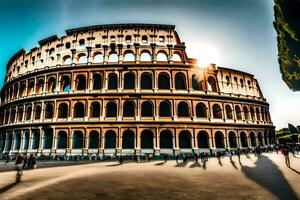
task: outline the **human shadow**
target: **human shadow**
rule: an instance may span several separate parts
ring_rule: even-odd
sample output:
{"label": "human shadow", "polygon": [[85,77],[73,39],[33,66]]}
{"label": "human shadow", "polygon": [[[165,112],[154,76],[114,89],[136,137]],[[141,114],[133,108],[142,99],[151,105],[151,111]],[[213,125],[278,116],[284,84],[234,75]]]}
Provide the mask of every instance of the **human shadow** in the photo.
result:
{"label": "human shadow", "polygon": [[208,161],[204,161],[202,167],[205,171],[206,168],[206,162]]}
{"label": "human shadow", "polygon": [[198,162],[194,162],[191,166],[190,164],[190,168],[201,167],[201,164]]}
{"label": "human shadow", "polygon": [[105,166],[108,167],[119,166],[122,165],[126,163],[120,164],[121,163],[118,163],[114,164],[110,164]]}
{"label": "human shadow", "polygon": [[0,188],[0,194],[4,193],[9,190],[16,186],[18,183],[19,182],[14,182],[2,188]]}
{"label": "human shadow", "polygon": [[161,162],[159,163],[154,164],[157,166],[163,165],[167,162]]}
{"label": "human shadow", "polygon": [[182,162],[178,163],[175,167],[185,167],[187,164],[187,162]]}
{"label": "human shadow", "polygon": [[268,157],[264,156],[260,157],[255,163],[256,167],[249,167],[241,165],[241,171],[249,178],[268,190],[279,199],[285,200],[287,199],[291,200],[298,199],[297,195],[296,194],[282,173],[279,169]]}
{"label": "human shadow", "polygon": [[235,161],[231,160],[230,162],[235,169],[238,169],[235,163]]}
{"label": "human shadow", "polygon": [[295,169],[291,167],[290,168],[291,170],[300,175],[300,172]]}
{"label": "human shadow", "polygon": [[219,161],[218,159],[218,164],[221,166],[223,166],[221,159]]}

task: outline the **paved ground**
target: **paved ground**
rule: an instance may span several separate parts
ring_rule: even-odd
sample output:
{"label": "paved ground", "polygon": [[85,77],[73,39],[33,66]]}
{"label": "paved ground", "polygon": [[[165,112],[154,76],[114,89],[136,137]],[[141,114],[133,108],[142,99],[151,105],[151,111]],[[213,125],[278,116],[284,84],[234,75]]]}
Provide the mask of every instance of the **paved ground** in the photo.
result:
{"label": "paved ground", "polygon": [[253,157],[250,159],[243,157],[240,165],[235,156],[232,164],[228,158],[223,158],[221,163],[219,164],[216,159],[210,159],[206,165],[190,162],[186,164],[182,163],[176,164],[175,160],[164,163],[160,161],[142,163],[127,163],[123,165],[119,165],[114,162],[95,163],[80,165],[45,168],[28,171],[25,170],[22,182],[18,184],[15,183],[15,172],[4,172],[0,173],[0,200],[11,199],[17,200],[26,199],[35,199],[39,200],[50,199],[56,200],[61,199],[127,199],[198,199],[260,199],[264,200],[271,199],[283,199],[287,200],[300,199],[300,158],[291,158],[291,169],[286,167],[282,155],[272,154],[265,154],[262,158],[258,159]]}

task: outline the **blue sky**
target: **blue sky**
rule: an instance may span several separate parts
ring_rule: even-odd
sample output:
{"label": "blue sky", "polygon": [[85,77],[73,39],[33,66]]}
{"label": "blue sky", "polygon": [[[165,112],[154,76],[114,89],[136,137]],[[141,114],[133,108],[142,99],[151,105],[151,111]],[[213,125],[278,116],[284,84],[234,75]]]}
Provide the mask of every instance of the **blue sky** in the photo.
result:
{"label": "blue sky", "polygon": [[64,35],[64,30],[83,26],[100,24],[137,22],[138,23],[161,23],[174,24],[182,40],[186,43],[188,56],[193,57],[201,57],[199,49],[210,45],[219,53],[218,65],[240,70],[254,74],[258,80],[265,96],[270,104],[270,110],[274,124],[279,128],[286,126],[288,122],[300,125],[300,105],[300,92],[296,93],[289,90],[282,80],[277,60],[277,51],[276,34],[273,28],[273,0],[177,0],[151,0],[145,1],[117,0],[113,1],[91,0],[6,0],[0,0],[0,7],[1,28],[0,35],[1,44],[0,49],[0,84],[2,88],[5,71],[5,67],[8,60],[13,54],[22,48],[29,50],[37,45],[38,41],[46,37],[56,34],[60,36]]}

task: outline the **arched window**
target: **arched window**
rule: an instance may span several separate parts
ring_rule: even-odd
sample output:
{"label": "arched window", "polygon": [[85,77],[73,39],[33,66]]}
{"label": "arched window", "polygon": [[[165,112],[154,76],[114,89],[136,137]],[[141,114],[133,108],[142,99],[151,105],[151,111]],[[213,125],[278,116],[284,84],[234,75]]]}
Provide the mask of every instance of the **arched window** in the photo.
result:
{"label": "arched window", "polygon": [[73,143],[72,148],[75,149],[82,149],[83,147],[83,133],[80,131],[74,131],[73,138]]}
{"label": "arched window", "polygon": [[141,85],[141,89],[153,89],[152,78],[152,74],[148,73],[149,72],[144,72],[143,74],[142,72],[141,79],[141,83],[140,81]]}
{"label": "arched window", "polygon": [[127,43],[131,43],[131,36],[129,35],[128,34],[125,38],[125,42]]}
{"label": "arched window", "polygon": [[222,110],[219,104],[214,104],[213,107],[213,117],[215,118],[222,119]]}
{"label": "arched window", "polygon": [[102,78],[101,74],[97,73],[94,73],[93,76],[93,90],[98,90],[102,89]]}
{"label": "arched window", "polygon": [[153,132],[149,130],[143,130],[141,134],[141,149],[153,149],[154,145],[153,144]]}
{"label": "arched window", "polygon": [[179,134],[179,148],[188,149],[192,148],[192,144],[191,135],[189,131],[181,131]]}
{"label": "arched window", "polygon": [[69,112],[68,105],[65,103],[61,103],[58,108],[58,118],[67,118],[69,116]]}
{"label": "arched window", "polygon": [[79,42],[79,46],[81,46],[81,47],[85,45],[85,40],[84,39],[80,39]]}
{"label": "arched window", "polygon": [[6,147],[6,151],[11,151],[12,147],[13,139],[13,135],[11,134],[9,134],[7,143]]}
{"label": "arched window", "polygon": [[26,83],[24,82],[22,82],[20,88],[20,92],[19,96],[21,97],[25,96]]}
{"label": "arched window", "polygon": [[184,74],[180,72],[178,73],[176,73],[175,78],[175,89],[180,90],[185,90],[187,89],[186,84],[186,78],[185,74]]}
{"label": "arched window", "polygon": [[153,115],[153,106],[151,102],[149,101],[144,101],[141,106],[142,107],[141,110],[141,116],[144,117],[152,117]]}
{"label": "arched window", "polygon": [[207,108],[205,104],[203,103],[198,103],[196,106],[196,116],[198,117],[207,118]]}
{"label": "arched window", "polygon": [[39,79],[36,88],[37,86],[36,90],[37,94],[42,94],[44,86],[44,80],[43,79]]}
{"label": "arched window", "polygon": [[216,148],[225,148],[224,141],[224,137],[222,132],[219,131],[215,133],[215,142]]}
{"label": "arched window", "polygon": [[28,88],[27,95],[30,96],[33,94],[34,88],[34,81],[32,81],[28,83]]}
{"label": "arched window", "polygon": [[110,73],[108,76],[108,89],[117,89],[118,87],[118,77],[116,73]]}
{"label": "arched window", "polygon": [[43,145],[43,149],[51,149],[52,147],[53,137],[53,133],[52,129],[46,129],[44,134],[44,138],[43,142],[44,141]]}
{"label": "arched window", "polygon": [[117,53],[111,53],[109,56],[108,62],[118,62],[118,57]]}
{"label": "arched window", "polygon": [[125,72],[124,79],[124,89],[135,89],[135,74],[132,72],[127,72],[126,74]]}
{"label": "arched window", "polygon": [[157,61],[161,61],[164,62],[168,61],[167,55],[166,54],[161,52],[162,53],[158,53],[157,56]]}
{"label": "arched window", "polygon": [[40,141],[40,132],[36,130],[33,131],[32,142],[32,149],[39,149]]}
{"label": "arched window", "polygon": [[24,110],[23,112],[23,107],[19,107],[18,112],[18,120],[20,123],[23,119],[23,114]]}
{"label": "arched window", "polygon": [[100,117],[100,103],[98,102],[93,102],[91,103],[90,112],[90,117],[94,118],[96,117]]}
{"label": "arched window", "polygon": [[203,91],[203,89],[202,82],[204,81],[200,81],[198,77],[196,76],[198,75],[193,74],[192,77],[192,88],[195,90],[199,90]]}
{"label": "arched window", "polygon": [[189,107],[188,103],[184,101],[181,101],[178,105],[178,111],[177,109],[178,115],[178,117],[188,117],[190,116]]}
{"label": "arched window", "polygon": [[160,148],[163,149],[172,149],[173,147],[173,137],[171,132],[167,130],[164,130],[160,132]]}
{"label": "arched window", "polygon": [[263,137],[261,132],[259,132],[257,138],[258,136],[258,145],[261,146],[263,145]]}
{"label": "arched window", "polygon": [[117,117],[117,106],[115,102],[108,102],[106,105],[106,117]]}
{"label": "arched window", "polygon": [[226,115],[228,119],[233,119],[232,110],[230,105],[226,105],[225,107],[226,111]]}
{"label": "arched window", "polygon": [[130,130],[127,130],[123,132],[122,139],[122,149],[134,149],[134,132]]}
{"label": "arched window", "polygon": [[10,123],[14,123],[16,113],[16,109],[14,108],[11,110]]}
{"label": "arched window", "polygon": [[254,132],[251,132],[250,135],[251,146],[254,147],[256,147],[257,146],[256,141],[256,137]]}
{"label": "arched window", "polygon": [[89,137],[89,149],[98,149],[99,147],[99,133],[96,131],[91,131]]}
{"label": "arched window", "polygon": [[80,102],[77,102],[74,106],[74,116],[75,118],[84,117],[85,113],[84,104]]}
{"label": "arched window", "polygon": [[253,121],[255,120],[255,114],[254,110],[252,106],[250,106],[250,110],[252,122]]}
{"label": "arched window", "polygon": [[70,56],[65,56],[63,59],[63,64],[66,65],[72,64],[72,60]]}
{"label": "arched window", "polygon": [[170,89],[170,77],[167,73],[163,72],[159,74],[158,81],[158,88],[161,89]]}
{"label": "arched window", "polygon": [[57,137],[57,149],[66,149],[67,147],[67,133],[63,131],[59,131]]}
{"label": "arched window", "polygon": [[256,112],[257,120],[260,121],[260,113],[259,108],[256,108]]}
{"label": "arched window", "polygon": [[83,64],[83,63],[87,63],[88,59],[87,61],[87,56],[84,54],[80,54],[78,57],[78,63]]}
{"label": "arched window", "polygon": [[240,134],[240,138],[242,147],[248,147],[248,145],[247,136],[245,132],[241,132]]}
{"label": "arched window", "polygon": [[116,147],[116,133],[113,131],[110,130],[106,132],[105,135],[105,149],[115,149]]}
{"label": "arched window", "polygon": [[26,110],[26,120],[30,120],[31,119],[32,107],[30,106],[28,106]]}
{"label": "arched window", "polygon": [[242,119],[241,110],[239,106],[237,104],[235,107],[236,116],[238,120],[241,120]]}
{"label": "arched window", "polygon": [[53,77],[52,77],[48,79],[48,93],[54,93],[56,89],[56,79]]}
{"label": "arched window", "polygon": [[171,105],[169,101],[165,100],[165,101],[160,102],[159,109],[159,116],[162,117],[171,117]]}
{"label": "arched window", "polygon": [[231,131],[231,133],[230,131],[228,138],[229,136],[229,144],[230,148],[237,148],[237,141],[236,134],[235,133]]}
{"label": "arched window", "polygon": [[29,146],[29,134],[26,130],[24,133],[24,150],[28,150]]}
{"label": "arched window", "polygon": [[147,44],[148,43],[148,39],[147,35],[143,35],[142,38],[142,44]]}
{"label": "arched window", "polygon": [[123,105],[123,117],[134,117],[135,115],[135,105],[133,101],[125,101]]}
{"label": "arched window", "polygon": [[60,82],[61,86],[60,91],[66,92],[70,91],[71,87],[70,82],[70,77],[68,76],[62,76],[61,79],[61,84]]}
{"label": "arched window", "polygon": [[45,113],[45,119],[52,119],[53,118],[54,108],[53,110],[53,105],[51,103],[47,103],[49,104],[46,104]]}
{"label": "arched window", "polygon": [[135,55],[132,53],[126,53],[124,57],[124,61],[135,61]]}
{"label": "arched window", "polygon": [[151,62],[152,61],[151,54],[148,52],[142,52],[140,56],[140,61],[145,62]]}
{"label": "arched window", "polygon": [[103,63],[103,55],[100,53],[96,54],[94,56],[94,63]]}
{"label": "arched window", "polygon": [[41,106],[40,105],[36,105],[35,108],[35,120],[40,120],[41,114]]}
{"label": "arched window", "polygon": [[245,120],[249,120],[249,112],[247,107],[245,106],[244,105],[243,109]]}
{"label": "arched window", "polygon": [[217,84],[215,78],[211,76],[209,76],[208,81],[208,91],[213,92],[217,92]]}
{"label": "arched window", "polygon": [[209,148],[209,137],[207,132],[205,131],[200,131],[198,134],[198,147],[201,148]]}
{"label": "arched window", "polygon": [[78,75],[76,78],[76,90],[85,90],[86,88],[86,77],[83,75]]}
{"label": "arched window", "polygon": [[177,53],[174,53],[172,59],[173,62],[182,62],[181,56]]}

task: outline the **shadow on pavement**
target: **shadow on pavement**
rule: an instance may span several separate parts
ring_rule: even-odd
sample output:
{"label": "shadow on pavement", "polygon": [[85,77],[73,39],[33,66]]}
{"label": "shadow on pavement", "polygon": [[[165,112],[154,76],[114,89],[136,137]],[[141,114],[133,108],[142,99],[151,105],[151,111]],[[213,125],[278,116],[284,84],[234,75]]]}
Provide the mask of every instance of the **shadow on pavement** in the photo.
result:
{"label": "shadow on pavement", "polygon": [[16,186],[18,183],[19,182],[14,182],[2,188],[0,188],[0,194],[4,193],[9,190]]}
{"label": "shadow on pavement", "polygon": [[178,163],[175,167],[185,167],[187,164],[187,162],[182,162]]}
{"label": "shadow on pavement", "polygon": [[163,165],[167,162],[161,162],[159,163],[154,164],[157,166]]}
{"label": "shadow on pavement", "polygon": [[194,162],[190,167],[190,168],[201,167],[200,163],[198,162]]}
{"label": "shadow on pavement", "polygon": [[290,168],[291,170],[300,175],[300,172],[295,169],[291,167]]}
{"label": "shadow on pavement", "polygon": [[[105,166],[108,167],[118,166],[123,165],[119,163],[115,163],[117,164],[110,164]],[[124,163],[123,162],[123,164],[124,164]]]}
{"label": "shadow on pavement", "polygon": [[282,173],[279,169],[278,166],[273,163],[268,157],[264,156],[260,157],[255,163],[256,167],[249,167],[241,165],[241,171],[249,178],[268,190],[279,199],[285,200],[289,199],[290,200],[298,199],[297,196],[287,181]]}
{"label": "shadow on pavement", "polygon": [[230,162],[235,169],[238,169],[235,163],[235,161],[231,160]]}

